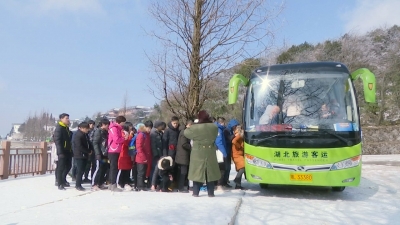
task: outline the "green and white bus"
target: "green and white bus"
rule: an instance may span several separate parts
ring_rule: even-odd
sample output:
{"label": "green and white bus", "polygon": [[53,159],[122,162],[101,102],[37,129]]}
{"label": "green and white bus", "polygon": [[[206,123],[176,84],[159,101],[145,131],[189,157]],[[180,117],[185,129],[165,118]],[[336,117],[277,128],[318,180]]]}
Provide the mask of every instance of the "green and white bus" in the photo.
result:
{"label": "green and white bus", "polygon": [[237,73],[230,79],[229,90],[229,104],[233,104],[237,101],[239,84],[244,85],[247,89],[244,99],[243,112],[243,118],[245,134],[245,170],[247,180],[252,183],[259,183],[262,188],[266,188],[270,184],[293,185],[330,186],[335,191],[343,191],[346,186],[358,186],[361,178],[362,137],[358,104],[353,81],[361,77],[363,82],[365,102],[375,103],[376,82],[374,74],[367,69],[363,68],[350,73],[344,64],[333,62],[314,62],[312,63],[284,64],[262,67],[255,70],[249,79]]}

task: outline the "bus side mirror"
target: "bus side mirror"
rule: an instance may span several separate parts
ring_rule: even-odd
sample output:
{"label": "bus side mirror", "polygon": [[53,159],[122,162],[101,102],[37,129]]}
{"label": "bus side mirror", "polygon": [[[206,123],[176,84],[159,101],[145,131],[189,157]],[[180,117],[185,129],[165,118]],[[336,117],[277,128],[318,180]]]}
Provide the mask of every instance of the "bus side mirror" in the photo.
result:
{"label": "bus side mirror", "polygon": [[245,86],[247,86],[249,82],[249,79],[248,79],[242,75],[238,74],[236,74],[230,79],[229,86],[229,104],[235,104],[237,101],[238,96],[238,92],[239,84],[241,83]]}
{"label": "bus side mirror", "polygon": [[353,81],[359,79],[357,78],[361,78],[362,82],[363,82],[364,96],[366,102],[371,103],[375,103],[376,101],[376,82],[375,75],[369,70],[365,68],[361,68],[351,73],[351,77]]}

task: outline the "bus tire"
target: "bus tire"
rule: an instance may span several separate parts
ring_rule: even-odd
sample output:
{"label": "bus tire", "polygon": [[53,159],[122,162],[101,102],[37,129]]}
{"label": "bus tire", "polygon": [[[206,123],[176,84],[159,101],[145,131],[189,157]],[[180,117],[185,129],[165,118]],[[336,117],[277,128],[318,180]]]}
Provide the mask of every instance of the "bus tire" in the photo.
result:
{"label": "bus tire", "polygon": [[265,184],[261,183],[259,184],[261,189],[267,189],[268,188],[268,184]]}
{"label": "bus tire", "polygon": [[341,187],[332,187],[332,191],[335,192],[341,192],[345,190],[345,187],[343,186]]}

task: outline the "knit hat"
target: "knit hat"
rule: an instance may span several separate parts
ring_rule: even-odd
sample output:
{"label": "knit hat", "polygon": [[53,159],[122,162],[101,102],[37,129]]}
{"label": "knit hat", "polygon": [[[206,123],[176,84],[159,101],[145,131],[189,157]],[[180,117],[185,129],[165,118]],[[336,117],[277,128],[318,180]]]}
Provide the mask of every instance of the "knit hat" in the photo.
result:
{"label": "knit hat", "polygon": [[167,157],[161,158],[158,162],[158,169],[163,170],[167,170],[173,166],[173,161],[172,157],[168,156]]}

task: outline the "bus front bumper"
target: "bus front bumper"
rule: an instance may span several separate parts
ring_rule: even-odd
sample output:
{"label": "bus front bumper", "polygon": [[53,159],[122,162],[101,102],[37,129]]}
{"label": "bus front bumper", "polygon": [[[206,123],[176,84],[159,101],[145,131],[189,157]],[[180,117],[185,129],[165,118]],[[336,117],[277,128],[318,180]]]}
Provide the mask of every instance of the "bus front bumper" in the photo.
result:
{"label": "bus front bumper", "polygon": [[256,166],[252,165],[246,164],[245,172],[247,181],[251,183],[271,184],[290,185],[296,185],[319,186],[330,186],[334,187],[347,186],[358,186],[360,182],[361,174],[361,165],[354,167],[340,170],[311,172],[291,171],[271,169]]}

